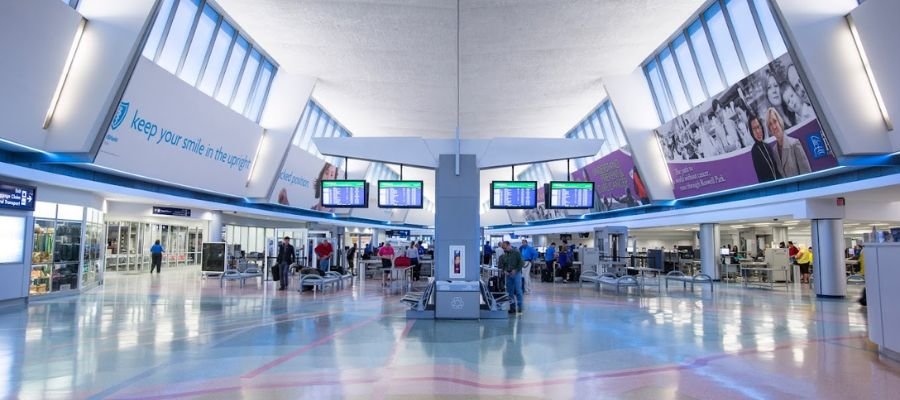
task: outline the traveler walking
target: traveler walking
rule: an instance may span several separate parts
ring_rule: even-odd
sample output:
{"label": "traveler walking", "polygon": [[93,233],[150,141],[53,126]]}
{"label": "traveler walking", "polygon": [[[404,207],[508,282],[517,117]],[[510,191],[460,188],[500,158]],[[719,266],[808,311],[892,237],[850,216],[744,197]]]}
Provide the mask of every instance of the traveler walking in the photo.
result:
{"label": "traveler walking", "polygon": [[280,274],[280,287],[278,290],[284,291],[288,287],[290,271],[290,266],[295,262],[295,251],[294,247],[290,242],[290,237],[285,236],[279,246],[276,260],[279,276]]}
{"label": "traveler walking", "polygon": [[150,273],[153,273],[154,268],[156,268],[157,274],[161,273],[161,269],[162,253],[164,252],[164,248],[160,245],[160,240],[156,240],[154,244],[150,249],[151,257],[151,264]]}

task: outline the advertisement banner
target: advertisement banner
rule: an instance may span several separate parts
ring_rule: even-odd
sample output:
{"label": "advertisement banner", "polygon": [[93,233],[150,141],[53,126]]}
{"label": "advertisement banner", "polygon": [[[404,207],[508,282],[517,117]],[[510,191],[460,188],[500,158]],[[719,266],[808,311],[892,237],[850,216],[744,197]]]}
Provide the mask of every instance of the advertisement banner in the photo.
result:
{"label": "advertisement banner", "polygon": [[166,182],[237,196],[244,196],[255,150],[262,135],[262,129],[259,125],[222,105],[146,59],[141,58],[114,115],[94,164],[112,169]]}
{"label": "advertisement banner", "polygon": [[289,151],[288,157],[278,176],[270,202],[293,207],[325,212],[338,212],[349,213],[350,210],[326,208],[321,205],[321,181],[339,179],[343,178],[343,171],[331,164],[298,147],[294,146]]}
{"label": "advertisement banner", "polygon": [[572,172],[572,179],[576,181],[586,181],[593,182],[599,211],[607,211],[649,204],[650,200],[648,192],[634,164],[633,158],[626,146],[598,159],[582,168]]}
{"label": "advertisement banner", "polygon": [[807,90],[801,81],[793,60],[785,54],[719,94],[660,127],[656,132],[667,160],[676,199],[716,192],[805,174],[835,167],[838,163],[809,100]]}

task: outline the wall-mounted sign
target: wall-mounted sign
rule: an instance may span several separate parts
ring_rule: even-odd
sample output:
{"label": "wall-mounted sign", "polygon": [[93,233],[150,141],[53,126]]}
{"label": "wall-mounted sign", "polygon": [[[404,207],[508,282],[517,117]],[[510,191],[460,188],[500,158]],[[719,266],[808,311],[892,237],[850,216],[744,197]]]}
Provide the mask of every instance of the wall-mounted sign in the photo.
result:
{"label": "wall-mounted sign", "polygon": [[4,182],[0,182],[0,208],[21,210],[24,211],[34,211],[35,207],[35,200],[36,188],[29,186]]}
{"label": "wall-mounted sign", "polygon": [[156,215],[172,216],[183,217],[191,217],[191,209],[182,208],[166,207],[161,207],[153,206],[153,214]]}
{"label": "wall-mounted sign", "polygon": [[450,245],[448,253],[450,259],[449,266],[449,279],[463,279],[466,277],[465,268],[465,245]]}
{"label": "wall-mounted sign", "polygon": [[388,230],[385,232],[386,236],[390,237],[405,238],[409,238],[410,234],[410,230]]}

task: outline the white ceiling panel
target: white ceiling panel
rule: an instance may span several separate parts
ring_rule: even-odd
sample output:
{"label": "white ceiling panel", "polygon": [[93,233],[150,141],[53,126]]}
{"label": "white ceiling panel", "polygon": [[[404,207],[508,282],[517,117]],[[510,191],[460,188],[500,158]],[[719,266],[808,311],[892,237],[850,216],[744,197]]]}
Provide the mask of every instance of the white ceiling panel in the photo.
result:
{"label": "white ceiling panel", "polygon": [[[461,133],[466,138],[519,137],[560,137],[605,98],[601,80],[605,75],[631,72],[706,1],[702,0],[462,0],[460,4],[461,91]],[[228,14],[286,70],[319,78],[313,96],[356,136],[400,136],[453,137],[457,118],[457,2],[450,0],[216,0]]]}

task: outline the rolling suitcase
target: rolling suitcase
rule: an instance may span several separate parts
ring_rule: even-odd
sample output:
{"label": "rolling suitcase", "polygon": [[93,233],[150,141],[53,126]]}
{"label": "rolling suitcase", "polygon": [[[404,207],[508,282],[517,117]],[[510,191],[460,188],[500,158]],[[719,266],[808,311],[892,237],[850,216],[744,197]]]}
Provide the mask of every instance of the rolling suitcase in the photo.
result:
{"label": "rolling suitcase", "polygon": [[543,282],[547,282],[552,283],[554,280],[553,271],[553,267],[551,266],[546,266],[541,272],[541,281]]}
{"label": "rolling suitcase", "polygon": [[505,285],[505,280],[500,276],[491,276],[488,283],[490,292],[506,292]]}

